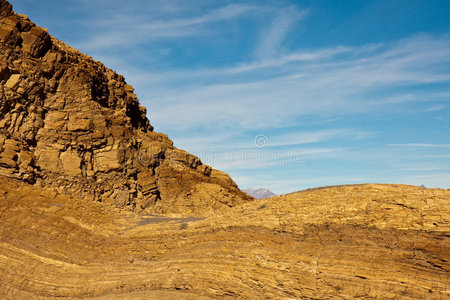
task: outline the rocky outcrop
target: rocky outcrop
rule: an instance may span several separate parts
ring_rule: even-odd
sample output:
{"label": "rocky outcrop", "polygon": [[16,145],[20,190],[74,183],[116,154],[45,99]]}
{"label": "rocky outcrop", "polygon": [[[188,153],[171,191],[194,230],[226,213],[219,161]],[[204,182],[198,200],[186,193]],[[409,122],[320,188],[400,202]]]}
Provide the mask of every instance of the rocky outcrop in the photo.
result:
{"label": "rocky outcrop", "polygon": [[94,202],[81,201],[75,196],[60,194],[56,189],[33,186],[0,178],[0,299],[7,299],[290,299],[450,299],[450,191],[399,185],[362,185],[338,187],[307,191],[255,201],[213,214],[206,218],[172,218],[141,215],[113,208]]}
{"label": "rocky outcrop", "polygon": [[227,208],[251,199],[239,190],[227,174],[212,169],[204,164],[196,157],[175,147],[166,135],[154,132],[146,116],[146,109],[140,105],[132,87],[125,82],[124,78],[100,63],[61,42],[48,34],[47,30],[36,25],[25,16],[14,13],[10,4],[4,0],[0,1],[0,175],[18,179],[32,184],[49,185],[81,194],[85,198],[139,211],[166,213],[188,213]]}

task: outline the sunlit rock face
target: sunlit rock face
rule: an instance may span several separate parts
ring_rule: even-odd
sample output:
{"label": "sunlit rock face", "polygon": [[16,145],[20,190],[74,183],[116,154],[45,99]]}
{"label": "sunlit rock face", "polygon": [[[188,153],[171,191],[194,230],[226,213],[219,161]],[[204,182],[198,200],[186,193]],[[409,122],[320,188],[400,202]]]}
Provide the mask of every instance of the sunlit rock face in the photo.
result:
{"label": "sunlit rock face", "polygon": [[0,175],[22,180],[32,184],[50,185],[78,192],[88,199],[109,203],[132,210],[165,213],[197,213],[217,209],[224,209],[252,199],[239,190],[227,174],[211,169],[194,156],[173,146],[172,142],[166,135],[154,132],[146,116],[146,109],[140,105],[132,87],[126,83],[123,77],[96,61],[50,36],[46,30],[36,25],[25,16],[14,13],[10,4],[1,0],[0,55]]}

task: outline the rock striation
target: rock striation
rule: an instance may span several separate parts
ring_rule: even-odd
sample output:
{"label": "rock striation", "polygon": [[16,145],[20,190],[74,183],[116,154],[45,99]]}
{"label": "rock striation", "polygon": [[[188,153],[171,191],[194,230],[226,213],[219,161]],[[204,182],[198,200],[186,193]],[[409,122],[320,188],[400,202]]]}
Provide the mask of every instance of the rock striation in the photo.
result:
{"label": "rock striation", "polygon": [[159,217],[138,214],[92,202],[80,201],[77,196],[60,194],[55,188],[33,186],[20,182],[0,178],[0,299],[7,299],[307,299],[450,299],[450,191],[409,186],[376,184],[335,187],[307,191],[250,202],[222,212],[217,211],[205,218]]}
{"label": "rock striation", "polygon": [[165,135],[154,131],[146,116],[146,109],[140,105],[131,85],[127,84],[122,76],[89,57],[70,47],[53,37],[44,29],[31,22],[27,16],[14,13],[11,4],[4,0],[0,1],[0,175],[34,184],[49,185],[80,194],[84,198],[107,203],[137,211],[164,213],[196,213],[231,207],[252,199],[237,187],[228,175],[203,164],[199,158],[174,147],[171,140]]}

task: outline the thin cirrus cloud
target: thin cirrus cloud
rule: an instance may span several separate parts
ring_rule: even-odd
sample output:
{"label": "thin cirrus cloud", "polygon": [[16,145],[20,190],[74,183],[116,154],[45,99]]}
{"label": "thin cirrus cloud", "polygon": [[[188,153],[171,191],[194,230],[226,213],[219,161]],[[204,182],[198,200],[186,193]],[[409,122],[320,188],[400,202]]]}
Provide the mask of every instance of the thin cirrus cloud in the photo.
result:
{"label": "thin cirrus cloud", "polygon": [[[440,171],[431,167],[446,154],[421,152],[439,144],[400,144],[370,149],[358,148],[357,138],[365,140],[381,135],[376,130],[348,129],[343,126],[314,131],[298,130],[305,123],[304,119],[320,122],[332,118],[345,118],[353,115],[411,110],[424,111],[423,106],[413,107],[413,103],[424,103],[434,111],[445,110],[444,103],[449,101],[448,92],[438,89],[426,89],[414,90],[421,86],[446,84],[450,81],[450,72],[444,66],[450,63],[450,38],[446,35],[421,34],[390,42],[347,46],[341,45],[320,48],[287,51],[283,46],[283,35],[290,31],[287,25],[285,33],[280,31],[280,42],[271,44],[274,48],[266,47],[267,55],[262,55],[264,42],[256,43],[252,58],[231,65],[187,68],[179,67],[164,71],[138,68],[116,58],[114,62],[136,88],[142,102],[149,107],[149,116],[156,129],[168,133],[178,147],[191,151],[213,167],[229,172],[241,187],[266,186],[279,193],[296,190],[310,186],[354,182],[391,182],[424,184],[432,186],[441,183],[446,186],[440,177],[430,174],[421,177],[420,173]],[[259,150],[251,148],[255,131],[269,136],[269,146],[281,148],[283,152],[270,152],[270,148]],[[323,169],[320,164],[325,161],[340,162],[357,175],[345,174],[333,169]],[[423,161],[424,167],[406,169],[402,167],[410,161]],[[295,159],[299,154],[312,163],[310,167],[295,163]],[[342,145],[349,141],[357,146],[348,148]],[[271,175],[257,176],[261,172],[274,172],[275,176]],[[418,151],[404,153],[403,148],[410,148]],[[251,149],[249,153],[235,152],[240,149]],[[447,149],[446,145],[439,145],[435,149]],[[390,170],[390,177],[383,175],[386,170]],[[297,181],[291,176],[302,176]],[[414,172],[420,174],[416,176],[408,174]],[[199,29],[197,25],[191,28]]]}
{"label": "thin cirrus cloud", "polygon": [[196,16],[189,18],[177,18],[165,20],[158,20],[158,16],[138,15],[134,15],[119,13],[113,15],[108,19],[103,19],[96,21],[89,22],[89,26],[96,28],[96,32],[94,36],[87,40],[78,43],[78,47],[91,51],[98,51],[113,46],[128,46],[132,44],[135,46],[139,44],[158,39],[171,39],[201,34],[203,34],[208,30],[207,25],[211,23],[222,22],[239,17],[255,9],[255,7],[248,5],[231,4],[224,7],[220,7],[200,16]]}
{"label": "thin cirrus cloud", "polygon": [[404,144],[390,144],[387,146],[396,147],[403,147],[420,148],[450,148],[450,144],[436,144],[418,143],[408,143]]}
{"label": "thin cirrus cloud", "polygon": [[[193,128],[213,126],[217,128],[223,127],[260,128],[282,127],[287,123],[292,124],[300,117],[310,115],[342,115],[373,111],[380,111],[400,105],[422,101],[423,99],[449,101],[440,91],[426,90],[415,93],[404,91],[404,87],[428,84],[441,84],[450,82],[450,72],[439,65],[450,63],[450,39],[445,36],[420,35],[377,47],[362,46],[344,50],[337,48],[331,54],[329,50],[319,49],[310,53],[312,60],[298,60],[280,57],[279,64],[273,63],[265,72],[258,68],[250,71],[248,67],[240,72],[246,73],[242,81],[235,82],[237,75],[229,76],[221,70],[208,69],[194,70],[188,73],[181,70],[159,74],[156,86],[152,87],[151,82],[145,84],[148,88],[137,85],[144,97],[144,103],[148,98],[153,108],[153,117],[157,124],[173,128],[180,126]],[[202,106],[198,114],[185,114],[184,111]],[[381,91],[389,92],[389,96],[377,97],[372,93]],[[207,82],[204,84],[191,84],[192,77],[197,82]],[[285,56],[290,58],[293,53]]]}
{"label": "thin cirrus cloud", "polygon": [[258,148],[258,138],[262,139],[260,146],[265,149],[269,149],[274,150],[294,146],[313,144],[326,142],[332,140],[341,139],[358,140],[367,138],[373,135],[373,133],[352,129],[340,128],[342,129],[334,129],[307,131],[296,131],[288,133],[275,133],[269,134],[261,133],[250,136],[237,133],[223,132],[222,134],[206,135],[191,135],[188,137],[179,136],[174,139],[175,145],[179,145],[192,151],[211,150],[217,151],[222,150],[251,149]]}
{"label": "thin cirrus cloud", "polygon": [[445,106],[443,105],[436,105],[425,109],[424,111],[427,112],[432,112],[439,111],[445,109]]}
{"label": "thin cirrus cloud", "polygon": [[296,22],[303,18],[307,15],[307,10],[300,11],[296,6],[292,5],[287,7],[280,10],[276,16],[272,23],[268,29],[261,32],[261,43],[257,48],[254,55],[258,58],[263,59],[271,58],[275,56],[279,55],[279,51],[281,46],[287,35],[293,28]]}
{"label": "thin cirrus cloud", "polygon": [[365,132],[352,129],[329,129],[325,130],[320,130],[308,132],[302,131],[298,131],[287,133],[277,134],[273,136],[268,135],[264,135],[266,138],[266,147],[283,147],[299,145],[319,143],[336,139],[354,139],[367,138],[373,134],[370,132]]}
{"label": "thin cirrus cloud", "polygon": [[222,170],[235,172],[244,170],[248,171],[252,171],[264,169],[269,170],[272,168],[304,168],[310,166],[312,159],[321,159],[330,157],[334,157],[345,151],[345,148],[299,148],[287,151],[280,150],[260,149],[249,149],[244,148],[232,151],[205,151],[195,152],[194,154],[202,158],[203,162],[216,168]]}

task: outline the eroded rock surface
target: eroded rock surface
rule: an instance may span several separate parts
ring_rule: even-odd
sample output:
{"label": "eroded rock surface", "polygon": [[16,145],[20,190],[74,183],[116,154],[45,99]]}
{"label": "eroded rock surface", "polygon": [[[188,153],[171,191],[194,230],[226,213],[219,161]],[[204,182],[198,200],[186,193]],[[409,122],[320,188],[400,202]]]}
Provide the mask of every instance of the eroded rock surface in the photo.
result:
{"label": "eroded rock surface", "polygon": [[450,191],[398,185],[360,185],[301,192],[252,202],[212,214],[206,218],[172,218],[138,214],[106,206],[100,203],[81,201],[74,195],[65,195],[52,188],[42,188],[0,178],[0,299],[11,299],[259,299],[450,299]]}
{"label": "eroded rock surface", "polygon": [[50,185],[76,192],[88,199],[104,202],[138,211],[144,210],[161,213],[179,213],[204,212],[213,209],[223,209],[250,200],[248,196],[241,192],[227,174],[212,169],[204,164],[196,157],[182,150],[176,149],[166,135],[154,132],[146,116],[146,109],[140,105],[132,87],[126,83],[123,77],[96,61],[50,36],[46,30],[36,25],[25,16],[14,13],[10,4],[4,0],[0,1],[0,175],[18,179],[33,184]]}

